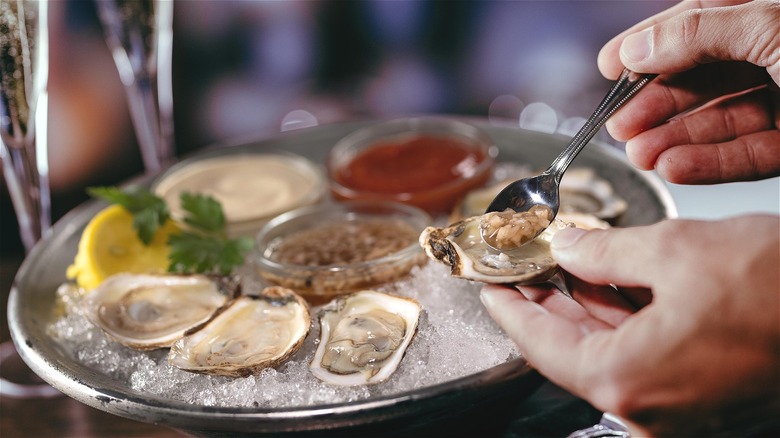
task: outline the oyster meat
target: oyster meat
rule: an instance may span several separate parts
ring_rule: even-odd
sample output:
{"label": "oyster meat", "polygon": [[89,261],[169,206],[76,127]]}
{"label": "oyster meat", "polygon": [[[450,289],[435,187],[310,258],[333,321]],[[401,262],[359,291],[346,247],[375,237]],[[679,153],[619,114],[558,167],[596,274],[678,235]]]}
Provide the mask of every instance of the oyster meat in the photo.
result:
{"label": "oyster meat", "polygon": [[264,368],[277,366],[286,360],[301,347],[311,325],[309,309],[304,299],[290,290],[279,286],[267,287],[260,295],[243,295],[229,302],[207,322],[189,332],[182,338],[172,345],[168,358],[170,364],[186,371],[234,377],[242,377],[257,373]]}
{"label": "oyster meat", "polygon": [[485,243],[480,234],[480,223],[483,216],[473,216],[444,228],[428,227],[420,234],[419,241],[429,258],[449,266],[453,276],[488,283],[519,283],[528,284],[544,282],[555,274],[558,266],[550,252],[549,244],[555,232],[568,226],[565,222],[555,219],[544,232],[534,239],[520,247],[509,250],[495,250]]}
{"label": "oyster meat", "polygon": [[124,345],[141,350],[148,350],[168,347],[184,335],[185,331],[204,322],[229,299],[222,291],[216,281],[202,275],[147,275],[122,273],[108,278],[84,298],[83,304],[86,315],[90,321],[104,330],[109,337]]}
{"label": "oyster meat", "polygon": [[312,374],[327,383],[335,385],[359,385],[380,383],[388,379],[397,368],[407,348],[416,332],[421,310],[420,304],[414,300],[370,290],[364,290],[337,298],[321,308],[319,313],[320,331],[320,341],[310,366]]}
{"label": "oyster meat", "polygon": [[483,215],[480,219],[480,229],[482,230],[483,238],[492,247],[501,250],[513,249],[524,245],[549,226],[551,222],[552,210],[545,205],[534,205],[528,212],[517,212],[509,208],[501,212],[490,212]]}
{"label": "oyster meat", "polygon": [[[568,169],[561,180],[560,191],[560,202],[559,213],[570,213],[587,214],[606,221],[613,221],[628,209],[626,201],[615,192],[614,188],[610,182],[598,176],[592,168],[584,167]],[[498,193],[514,180],[532,175],[521,174],[510,180],[505,180],[490,186],[474,190],[468,193],[450,215],[450,222],[456,222],[469,217],[483,214],[491,202]]]}

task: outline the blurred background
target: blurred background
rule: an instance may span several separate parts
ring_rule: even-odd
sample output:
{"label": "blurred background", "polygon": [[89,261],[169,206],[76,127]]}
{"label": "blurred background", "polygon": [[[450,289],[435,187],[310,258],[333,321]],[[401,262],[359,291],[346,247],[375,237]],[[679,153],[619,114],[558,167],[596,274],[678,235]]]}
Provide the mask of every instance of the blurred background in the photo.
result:
{"label": "blurred background", "polygon": [[[465,1],[251,1],[199,0],[174,3],[173,82],[176,151],[179,156],[234,137],[268,137],[293,128],[358,119],[387,118],[420,113],[452,114],[499,118],[518,125],[522,111],[534,111],[543,116],[531,118],[555,126],[568,118],[586,117],[603,96],[610,83],[597,72],[596,55],[606,41],[633,24],[672,5],[675,1],[647,0],[605,1]],[[49,146],[54,220],[84,201],[86,186],[118,184],[144,171],[127,107],[125,93],[109,51],[92,0],[63,0],[50,3]],[[0,192],[2,256],[24,254],[11,204],[4,182]]]}

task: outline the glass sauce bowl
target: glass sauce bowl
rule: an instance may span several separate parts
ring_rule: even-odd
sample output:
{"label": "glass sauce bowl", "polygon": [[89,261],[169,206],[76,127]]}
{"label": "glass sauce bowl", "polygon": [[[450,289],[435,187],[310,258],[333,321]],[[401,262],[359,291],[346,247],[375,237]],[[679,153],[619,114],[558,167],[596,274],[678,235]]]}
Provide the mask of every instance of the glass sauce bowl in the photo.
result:
{"label": "glass sauce bowl", "polygon": [[254,265],[259,275],[266,281],[292,289],[303,296],[312,305],[322,304],[339,295],[392,282],[407,275],[413,267],[425,263],[427,259],[417,241],[419,234],[431,221],[430,216],[421,209],[397,203],[382,201],[354,201],[350,202],[331,202],[300,208],[275,217],[260,230],[256,239]]}
{"label": "glass sauce bowl", "polygon": [[449,213],[458,201],[469,191],[483,185],[491,176],[498,150],[489,135],[475,126],[457,120],[435,117],[392,120],[358,130],[340,140],[330,151],[327,162],[331,191],[336,200],[377,200],[398,202],[422,208],[432,215]]}

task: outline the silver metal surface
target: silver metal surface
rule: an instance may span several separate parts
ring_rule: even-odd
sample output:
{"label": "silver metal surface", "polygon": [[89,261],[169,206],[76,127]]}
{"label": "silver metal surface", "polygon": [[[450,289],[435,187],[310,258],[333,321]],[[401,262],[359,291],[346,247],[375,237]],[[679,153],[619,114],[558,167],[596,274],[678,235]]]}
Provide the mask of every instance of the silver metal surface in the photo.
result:
{"label": "silver metal surface", "polygon": [[627,427],[619,418],[612,414],[608,413],[604,413],[599,423],[588,428],[579,430],[572,433],[566,438],[630,438],[631,436]]}
{"label": "silver metal surface", "polygon": [[[110,413],[135,420],[178,428],[200,435],[225,435],[229,433],[254,433],[316,431],[363,427],[380,428],[388,424],[410,426],[416,423],[452,418],[479,407],[503,404],[524,399],[531,395],[543,380],[523,359],[515,359],[487,370],[456,380],[392,396],[340,404],[281,409],[229,408],[196,406],[133,390],[125,384],[83,365],[47,334],[47,327],[56,320],[55,291],[65,279],[65,271],[75,255],[80,236],[89,219],[103,207],[99,202],[88,202],[71,212],[55,224],[51,235],[34,247],[19,270],[8,302],[8,320],[12,336],[19,353],[31,369],[58,390],[85,404]],[[635,170],[625,160],[621,151],[603,144],[594,144],[580,155],[579,164],[590,167],[613,184],[618,194],[628,202],[630,208],[617,222],[618,226],[649,224],[676,215],[676,210],[665,186],[652,174]],[[342,137],[370,122],[352,122],[293,131],[270,139],[238,141],[200,152],[199,157],[254,151],[287,151],[305,156],[322,164],[329,149]],[[499,161],[517,161],[539,167],[551,162],[568,141],[566,137],[503,127],[492,127],[479,119],[469,121],[485,128],[499,148]],[[151,183],[150,176],[131,183]]]}

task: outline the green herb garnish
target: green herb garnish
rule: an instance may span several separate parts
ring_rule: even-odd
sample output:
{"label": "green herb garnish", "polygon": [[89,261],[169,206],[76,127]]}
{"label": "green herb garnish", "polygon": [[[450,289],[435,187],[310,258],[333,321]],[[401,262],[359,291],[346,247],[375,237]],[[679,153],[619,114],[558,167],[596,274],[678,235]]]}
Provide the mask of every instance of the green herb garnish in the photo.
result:
{"label": "green herb garnish", "polygon": [[[180,196],[181,205],[186,214],[183,219],[185,231],[170,235],[167,243],[171,246],[168,271],[178,273],[217,273],[228,276],[237,266],[243,265],[245,255],[252,249],[252,240],[246,237],[231,239],[227,237],[225,229],[225,217],[220,203],[212,197],[184,192]],[[123,191],[115,187],[96,187],[87,189],[90,195],[122,206],[133,214],[133,226],[137,231],[139,239],[146,245],[150,243],[156,231],[170,219],[169,209],[164,200],[142,186],[132,186]]]}
{"label": "green herb garnish", "polygon": [[181,207],[187,214],[183,220],[191,229],[178,234],[171,235],[169,239],[171,249],[169,272],[217,272],[223,275],[227,275],[237,266],[243,263],[245,254],[252,249],[252,240],[245,237],[230,239],[226,236],[224,214],[221,206],[213,197],[183,192],[181,196]]}
{"label": "green herb garnish", "polygon": [[183,232],[179,234],[170,235],[169,242],[172,248],[170,255],[171,264],[168,269],[171,272],[215,272],[225,275],[229,275],[235,267],[243,264],[245,253],[252,249],[252,241],[247,238],[232,239],[208,237],[188,232]]}
{"label": "green herb garnish", "polygon": [[150,244],[155,233],[170,217],[168,207],[164,200],[156,196],[145,187],[137,186],[132,186],[123,191],[115,187],[91,187],[86,190],[91,196],[103,199],[111,203],[120,205],[133,215],[133,226],[137,231],[139,239],[146,245]]}
{"label": "green herb garnish", "polygon": [[180,196],[181,206],[188,214],[184,219],[185,223],[197,229],[211,233],[224,233],[225,227],[225,220],[222,208],[218,201],[211,197],[202,195],[194,195],[184,191]]}

